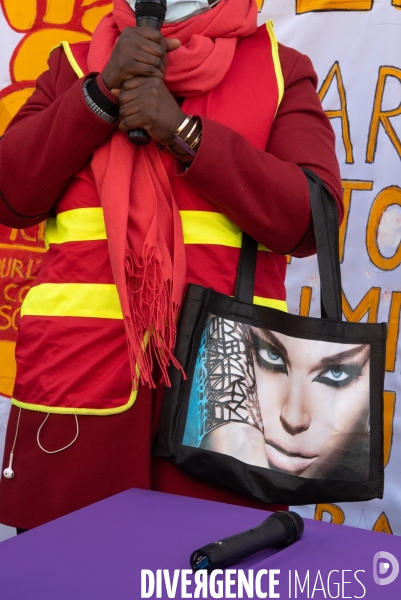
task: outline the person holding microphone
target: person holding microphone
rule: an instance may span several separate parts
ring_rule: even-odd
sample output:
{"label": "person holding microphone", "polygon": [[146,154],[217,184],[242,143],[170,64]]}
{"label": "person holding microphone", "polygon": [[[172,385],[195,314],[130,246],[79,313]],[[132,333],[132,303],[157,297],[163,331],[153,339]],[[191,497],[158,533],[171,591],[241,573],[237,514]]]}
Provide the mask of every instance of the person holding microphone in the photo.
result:
{"label": "person holding microphone", "polygon": [[[114,0],[113,11],[101,21],[90,43],[63,44],[49,55],[49,69],[38,78],[35,92],[12,121],[0,142],[0,222],[10,227],[25,228],[47,219],[46,238],[48,249],[39,274],[22,306],[16,355],[17,373],[7,434],[0,493],[0,522],[26,530],[134,486],[256,507],[277,508],[198,482],[151,453],[164,387],[169,384],[167,366],[180,367],[173,355],[179,309],[188,282],[204,285],[233,296],[243,230],[261,243],[257,266],[254,303],[286,310],[284,280],[288,253],[300,257],[315,253],[306,170],[313,171],[332,195],[342,217],[342,190],[331,127],[316,94],[317,77],[308,57],[277,43],[271,22],[258,27],[256,0],[169,1],[162,30],[136,25],[133,0]],[[144,129],[152,140],[143,147],[130,143],[128,131]]]}

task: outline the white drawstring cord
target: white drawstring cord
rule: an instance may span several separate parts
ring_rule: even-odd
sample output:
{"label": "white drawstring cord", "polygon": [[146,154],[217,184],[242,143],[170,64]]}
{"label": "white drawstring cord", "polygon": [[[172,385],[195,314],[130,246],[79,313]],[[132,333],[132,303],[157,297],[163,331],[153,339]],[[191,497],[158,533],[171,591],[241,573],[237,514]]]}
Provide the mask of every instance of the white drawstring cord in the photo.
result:
{"label": "white drawstring cord", "polygon": [[10,453],[9,468],[11,471],[12,469],[13,459],[14,455],[14,451],[16,443],[19,427],[21,412],[21,408],[19,408],[19,412],[17,422],[16,431],[12,448]]}
{"label": "white drawstring cord", "polygon": [[16,431],[12,448],[11,453],[13,456],[14,452],[15,446],[17,438],[19,427],[21,412],[21,410],[23,409],[19,408],[19,412],[17,422]]}
{"label": "white drawstring cord", "polygon": [[79,428],[77,415],[73,415],[75,416],[76,424],[76,434],[74,439],[69,444],[62,448],[57,450],[51,451],[46,450],[41,444],[39,439],[41,430],[50,416],[50,413],[48,413],[45,419],[39,428],[37,434],[37,442],[40,449],[44,452],[48,454],[54,454],[62,451],[65,450],[74,444],[78,437],[79,433]]}

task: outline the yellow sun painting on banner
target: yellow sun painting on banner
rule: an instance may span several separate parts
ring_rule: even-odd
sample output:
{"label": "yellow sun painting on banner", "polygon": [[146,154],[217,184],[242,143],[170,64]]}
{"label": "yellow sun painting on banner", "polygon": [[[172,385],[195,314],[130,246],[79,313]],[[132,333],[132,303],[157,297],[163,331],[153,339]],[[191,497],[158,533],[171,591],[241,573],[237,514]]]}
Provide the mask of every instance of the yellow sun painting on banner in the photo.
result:
{"label": "yellow sun painting on banner", "polygon": [[47,69],[47,61],[50,51],[63,40],[73,43],[89,40],[100,19],[112,9],[112,3],[106,0],[0,0],[0,6],[9,25],[13,30],[25,34],[13,52],[10,63],[10,72],[11,84],[0,92],[0,135],[2,135],[7,125],[34,90],[34,82],[41,73]]}

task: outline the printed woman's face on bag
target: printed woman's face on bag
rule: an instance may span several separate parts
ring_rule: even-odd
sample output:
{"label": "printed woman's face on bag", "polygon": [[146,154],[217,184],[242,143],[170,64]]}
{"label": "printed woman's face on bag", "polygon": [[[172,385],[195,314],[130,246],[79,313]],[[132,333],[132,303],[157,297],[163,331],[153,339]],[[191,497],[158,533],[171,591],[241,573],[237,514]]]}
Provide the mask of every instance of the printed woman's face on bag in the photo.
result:
{"label": "printed woman's face on bag", "polygon": [[366,345],[348,345],[295,338],[265,330],[250,328],[250,335],[254,358],[255,378],[263,425],[266,454],[269,468],[306,477],[324,477],[331,471],[339,471],[345,450],[356,448],[358,439],[363,443],[369,431],[369,363],[370,347]]}
{"label": "printed woman's face on bag", "polygon": [[367,479],[369,466],[370,346],[301,339],[227,320],[211,315],[204,332],[192,386],[184,443],[232,456],[246,463],[306,478],[360,480]]}

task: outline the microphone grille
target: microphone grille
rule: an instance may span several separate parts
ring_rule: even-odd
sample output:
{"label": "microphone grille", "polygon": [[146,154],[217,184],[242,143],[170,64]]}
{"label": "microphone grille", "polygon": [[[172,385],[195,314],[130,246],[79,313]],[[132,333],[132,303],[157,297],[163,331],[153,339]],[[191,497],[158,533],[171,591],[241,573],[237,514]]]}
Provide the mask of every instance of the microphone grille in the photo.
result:
{"label": "microphone grille", "polygon": [[271,516],[280,521],[284,527],[286,535],[285,539],[281,545],[282,547],[286,547],[296,541],[302,536],[304,529],[304,524],[303,520],[300,515],[293,511],[278,511]]}
{"label": "microphone grille", "polygon": [[160,21],[164,22],[166,11],[166,5],[155,1],[145,1],[137,1],[135,5],[135,14],[137,19],[143,17],[154,17]]}

